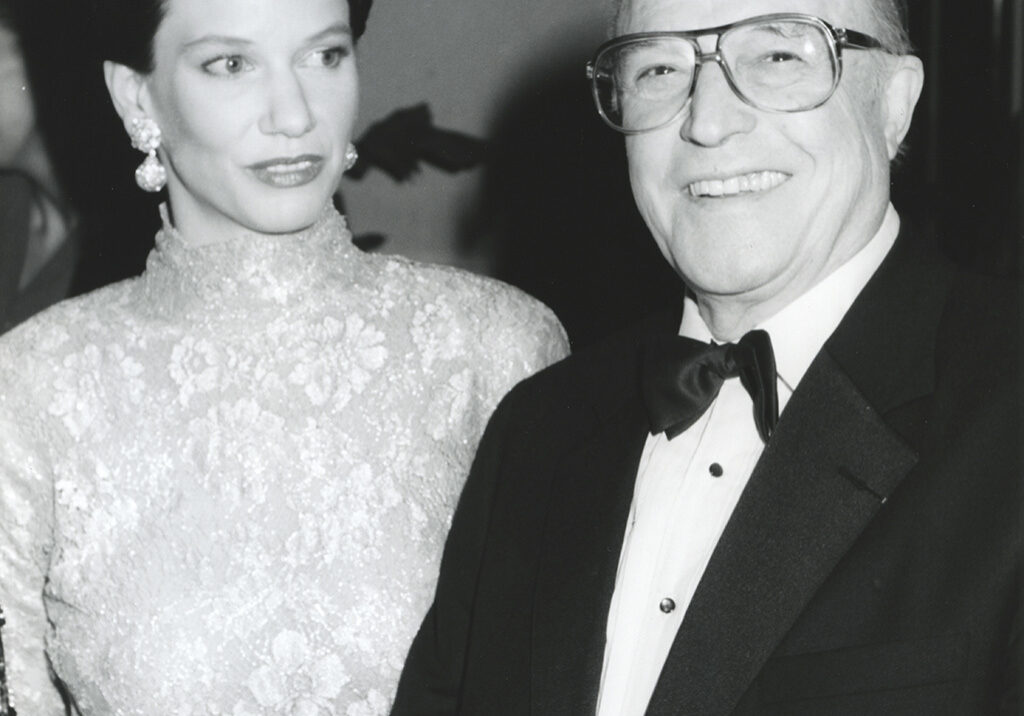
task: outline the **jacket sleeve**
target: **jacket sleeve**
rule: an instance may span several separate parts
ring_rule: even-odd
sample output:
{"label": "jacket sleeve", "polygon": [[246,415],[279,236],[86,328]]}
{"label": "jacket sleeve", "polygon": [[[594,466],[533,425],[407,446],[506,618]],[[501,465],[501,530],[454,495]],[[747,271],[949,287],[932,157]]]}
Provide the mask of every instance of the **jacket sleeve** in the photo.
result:
{"label": "jacket sleeve", "polygon": [[499,405],[487,426],[471,470],[458,503],[443,554],[435,598],[412,644],[400,680],[391,716],[446,716],[458,713],[464,668],[478,575],[484,555],[495,491],[501,473],[504,448],[517,391],[513,390]]}

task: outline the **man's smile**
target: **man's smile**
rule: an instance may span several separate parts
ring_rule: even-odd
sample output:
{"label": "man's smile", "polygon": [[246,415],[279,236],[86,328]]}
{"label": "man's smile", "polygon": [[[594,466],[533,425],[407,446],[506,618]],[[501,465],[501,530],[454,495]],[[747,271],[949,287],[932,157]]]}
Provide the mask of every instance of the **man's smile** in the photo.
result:
{"label": "man's smile", "polygon": [[733,196],[746,193],[756,193],[770,190],[786,182],[791,175],[777,171],[765,170],[732,176],[722,179],[708,179],[691,182],[686,188],[692,197],[712,197]]}

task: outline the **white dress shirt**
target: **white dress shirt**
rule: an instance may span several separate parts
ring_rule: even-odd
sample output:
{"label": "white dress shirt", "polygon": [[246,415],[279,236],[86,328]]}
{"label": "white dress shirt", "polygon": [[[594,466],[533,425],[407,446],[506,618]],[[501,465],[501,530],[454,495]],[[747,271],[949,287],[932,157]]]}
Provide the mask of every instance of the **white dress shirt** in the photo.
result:
{"label": "white dress shirt", "polygon": [[[754,424],[752,401],[738,378],[726,379],[716,400],[695,424],[671,441],[662,434],[648,436],[639,467],[607,623],[606,642],[597,716],[643,716],[670,648],[703,573],[764,447]],[[770,333],[776,358],[780,412],[813,360],[891,248],[899,231],[899,217],[890,204],[882,224],[873,239],[840,268],[758,327]],[[692,298],[687,298],[679,334],[705,342],[713,339]]]}

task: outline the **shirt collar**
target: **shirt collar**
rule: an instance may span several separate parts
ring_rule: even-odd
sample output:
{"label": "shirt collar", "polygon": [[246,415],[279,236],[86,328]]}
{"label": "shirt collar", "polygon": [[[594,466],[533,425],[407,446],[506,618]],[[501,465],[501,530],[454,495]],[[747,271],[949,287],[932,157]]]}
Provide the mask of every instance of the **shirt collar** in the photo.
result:
{"label": "shirt collar", "polygon": [[[778,376],[790,391],[794,390],[825,342],[839,324],[853,302],[882,262],[895,242],[900,228],[899,216],[890,202],[887,208],[882,224],[870,241],[846,262],[809,290],[757,327],[769,332],[774,349]],[[679,335],[706,342],[713,340],[713,336],[699,313],[695,300],[687,295]]]}

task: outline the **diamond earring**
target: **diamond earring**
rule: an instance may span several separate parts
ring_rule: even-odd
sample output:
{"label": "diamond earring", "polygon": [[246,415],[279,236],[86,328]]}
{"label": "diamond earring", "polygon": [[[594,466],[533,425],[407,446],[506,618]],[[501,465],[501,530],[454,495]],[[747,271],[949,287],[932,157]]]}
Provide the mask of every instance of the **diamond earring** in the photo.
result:
{"label": "diamond earring", "polygon": [[344,156],[344,170],[347,171],[353,168],[357,162],[359,157],[357,149],[353,143],[349,142],[346,148]]}
{"label": "diamond earring", "polygon": [[148,192],[159,192],[166,184],[167,176],[165,167],[161,163],[156,153],[157,148],[161,145],[161,131],[155,121],[149,117],[141,118],[136,117],[131,120],[128,131],[132,146],[136,149],[149,154],[136,171],[135,178],[139,187]]}

